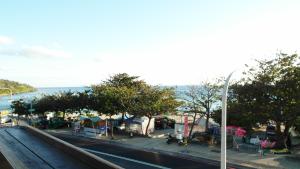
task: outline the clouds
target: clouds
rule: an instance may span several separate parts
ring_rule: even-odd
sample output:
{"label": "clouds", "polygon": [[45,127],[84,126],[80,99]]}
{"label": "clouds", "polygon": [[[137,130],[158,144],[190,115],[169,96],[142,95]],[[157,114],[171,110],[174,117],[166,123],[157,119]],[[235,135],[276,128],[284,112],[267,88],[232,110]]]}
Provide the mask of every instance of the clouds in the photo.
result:
{"label": "clouds", "polygon": [[13,56],[20,56],[30,58],[42,58],[40,59],[47,58],[71,58],[72,56],[72,54],[63,50],[51,49],[47,47],[41,46],[27,46],[25,47],[4,49],[0,50],[0,55]]}
{"label": "clouds", "polygon": [[68,52],[64,51],[60,49],[55,49],[40,45],[29,45],[21,46],[17,44],[13,45],[14,41],[12,38],[4,36],[0,36],[0,45],[7,45],[7,46],[0,48],[0,55],[13,56],[21,56],[29,58],[68,58],[72,57],[72,54]]}
{"label": "clouds", "polygon": [[285,11],[280,13],[267,13],[249,18],[238,20],[232,25],[221,27],[210,32],[195,32],[189,36],[177,36],[167,41],[158,42],[151,45],[145,45],[141,47],[135,46],[130,48],[100,52],[95,60],[99,61],[93,67],[97,68],[96,72],[107,72],[111,74],[121,72],[126,72],[130,74],[141,76],[150,82],[154,83],[171,84],[196,84],[203,80],[227,75],[234,70],[237,70],[234,76],[242,72],[244,68],[244,64],[252,65],[255,59],[266,59],[273,58],[278,51],[282,51],[290,54],[300,50],[300,48],[297,42],[300,37],[299,28],[300,30],[300,24],[295,21],[300,15],[296,8],[289,11]]}
{"label": "clouds", "polygon": [[42,46],[28,46],[30,47],[26,47],[22,48],[18,54],[22,56],[28,57],[41,58],[70,58],[71,56],[71,54],[67,52],[60,50],[50,49],[46,47]]}
{"label": "clouds", "polygon": [[13,43],[14,41],[12,38],[4,36],[0,36],[0,45],[8,45]]}

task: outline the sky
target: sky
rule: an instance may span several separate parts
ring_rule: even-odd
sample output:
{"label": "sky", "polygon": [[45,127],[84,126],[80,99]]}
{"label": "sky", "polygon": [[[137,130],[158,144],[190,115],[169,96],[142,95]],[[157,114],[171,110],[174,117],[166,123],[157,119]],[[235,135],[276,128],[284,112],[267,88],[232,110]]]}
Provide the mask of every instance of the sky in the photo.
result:
{"label": "sky", "polygon": [[130,75],[139,76],[148,83],[155,85],[180,85],[199,84],[204,81],[226,76],[234,70],[236,79],[244,69],[244,64],[254,64],[254,59],[272,59],[278,52],[295,53],[299,52],[300,28],[300,0],[243,0],[214,0],[210,1],[198,0],[90,0],[50,0],[46,1],[32,0],[21,1],[15,0],[1,0],[0,5],[0,79],[7,79],[25,83],[38,87],[59,87],[86,86],[97,84],[115,74],[124,72]]}

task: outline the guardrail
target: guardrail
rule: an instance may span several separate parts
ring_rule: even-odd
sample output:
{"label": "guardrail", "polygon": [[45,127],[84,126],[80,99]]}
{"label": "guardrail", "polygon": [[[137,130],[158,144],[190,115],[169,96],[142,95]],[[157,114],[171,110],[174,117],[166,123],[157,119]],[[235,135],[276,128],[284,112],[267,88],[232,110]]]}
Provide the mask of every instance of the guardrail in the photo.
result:
{"label": "guardrail", "polygon": [[106,169],[121,169],[123,168],[119,166],[99,157],[95,155],[85,151],[71,144],[57,138],[51,135],[33,127],[26,124],[22,124],[21,127],[22,127],[36,136],[42,139],[53,146],[63,151],[73,157],[81,161],[89,166],[89,167],[97,169],[101,168]]}

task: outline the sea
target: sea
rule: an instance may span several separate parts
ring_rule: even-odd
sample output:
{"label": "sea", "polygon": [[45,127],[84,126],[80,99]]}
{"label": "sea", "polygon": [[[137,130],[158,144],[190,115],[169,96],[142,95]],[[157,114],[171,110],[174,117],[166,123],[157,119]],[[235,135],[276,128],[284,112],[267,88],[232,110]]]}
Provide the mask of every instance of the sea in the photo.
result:
{"label": "sea", "polygon": [[[71,91],[72,92],[82,92],[91,88],[89,87],[52,87],[48,88],[37,88],[37,90],[33,92],[17,94],[15,94],[11,96],[0,96],[0,111],[7,110],[9,111],[11,108],[11,102],[15,100],[24,99],[22,100],[31,102],[30,101],[36,98],[39,98],[45,95],[49,95],[58,94],[58,93]],[[167,87],[171,87],[175,87],[173,88],[175,89],[177,98],[183,98],[184,96],[185,91],[188,91],[189,86],[167,86]],[[161,87],[166,87],[164,86],[163,86]]]}

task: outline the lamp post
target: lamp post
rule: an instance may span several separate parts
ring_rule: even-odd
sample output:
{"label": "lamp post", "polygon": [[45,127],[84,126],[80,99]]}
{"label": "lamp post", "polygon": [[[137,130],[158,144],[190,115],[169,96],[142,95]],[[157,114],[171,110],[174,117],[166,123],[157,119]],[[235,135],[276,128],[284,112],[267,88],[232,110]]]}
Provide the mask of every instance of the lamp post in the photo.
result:
{"label": "lamp post", "polygon": [[229,81],[233,73],[233,72],[229,74],[229,75],[225,81],[224,88],[223,87],[222,102],[222,124],[221,133],[221,169],[226,169],[226,140],[227,142],[226,135],[226,130],[227,114],[226,115],[227,107],[227,95],[228,91]]}

